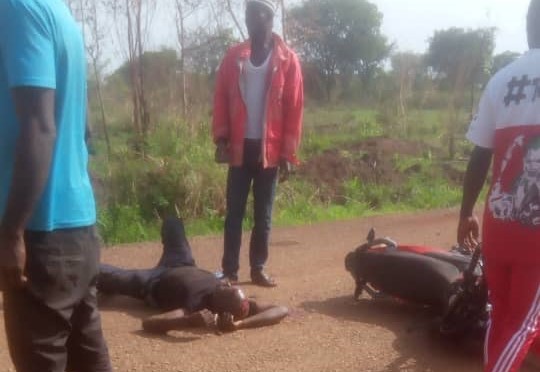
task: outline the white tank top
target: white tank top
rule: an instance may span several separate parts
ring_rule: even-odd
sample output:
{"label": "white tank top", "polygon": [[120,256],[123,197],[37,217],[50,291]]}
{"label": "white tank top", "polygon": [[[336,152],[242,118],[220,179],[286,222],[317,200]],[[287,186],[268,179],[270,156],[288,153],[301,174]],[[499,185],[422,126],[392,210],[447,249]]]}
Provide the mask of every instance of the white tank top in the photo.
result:
{"label": "white tank top", "polygon": [[261,66],[254,66],[249,58],[245,66],[245,88],[244,99],[247,111],[247,120],[245,134],[245,138],[250,139],[262,139],[266,113],[267,80],[271,56],[271,52]]}

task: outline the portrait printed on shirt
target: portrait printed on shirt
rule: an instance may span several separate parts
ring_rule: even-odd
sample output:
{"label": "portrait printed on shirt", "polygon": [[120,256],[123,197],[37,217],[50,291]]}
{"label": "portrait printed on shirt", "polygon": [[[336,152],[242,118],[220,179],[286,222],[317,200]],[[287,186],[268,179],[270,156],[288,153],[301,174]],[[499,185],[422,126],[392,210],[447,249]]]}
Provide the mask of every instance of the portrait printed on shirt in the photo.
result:
{"label": "portrait printed on shirt", "polygon": [[495,172],[497,175],[488,201],[489,209],[492,214],[493,218],[505,221],[515,221],[525,226],[534,227],[540,226],[540,134],[527,140],[525,135],[521,134],[514,138],[506,149],[500,165],[499,172]]}

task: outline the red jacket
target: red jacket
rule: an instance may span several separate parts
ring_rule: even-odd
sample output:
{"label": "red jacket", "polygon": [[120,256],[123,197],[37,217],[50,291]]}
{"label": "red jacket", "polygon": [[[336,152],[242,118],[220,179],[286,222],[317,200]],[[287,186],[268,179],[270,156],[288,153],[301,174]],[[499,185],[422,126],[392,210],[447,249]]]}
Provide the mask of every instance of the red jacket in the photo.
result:
{"label": "red jacket", "polygon": [[[269,75],[269,88],[267,93],[266,118],[263,134],[262,158],[264,167],[277,167],[282,158],[294,164],[298,164],[297,152],[301,137],[303,113],[303,81],[300,63],[298,58],[294,51],[289,48],[279,36],[274,35],[274,44]],[[215,91],[213,115],[213,136],[216,143],[221,139],[227,140],[231,166],[240,166],[243,162],[243,147],[247,117],[247,112],[240,86],[245,64],[250,57],[251,51],[250,41],[246,41],[229,49],[219,68]]]}

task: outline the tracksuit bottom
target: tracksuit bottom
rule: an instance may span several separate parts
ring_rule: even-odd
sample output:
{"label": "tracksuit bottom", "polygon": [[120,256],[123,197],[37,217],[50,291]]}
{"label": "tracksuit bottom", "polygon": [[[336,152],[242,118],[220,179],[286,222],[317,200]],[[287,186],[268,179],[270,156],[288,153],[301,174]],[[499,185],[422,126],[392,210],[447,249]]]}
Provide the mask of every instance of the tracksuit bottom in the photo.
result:
{"label": "tracksuit bottom", "polygon": [[507,260],[497,259],[496,255],[492,256],[488,255],[485,262],[486,275],[492,312],[485,345],[485,372],[509,372],[518,371],[531,347],[536,353],[540,348],[540,266],[536,263],[524,264],[523,261],[516,263]]}

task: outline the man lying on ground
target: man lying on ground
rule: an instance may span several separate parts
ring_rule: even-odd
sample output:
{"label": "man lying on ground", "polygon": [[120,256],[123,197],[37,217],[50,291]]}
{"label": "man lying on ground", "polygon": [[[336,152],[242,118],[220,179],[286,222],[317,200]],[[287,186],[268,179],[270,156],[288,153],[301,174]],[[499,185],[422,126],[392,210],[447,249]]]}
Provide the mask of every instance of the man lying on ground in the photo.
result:
{"label": "man lying on ground", "polygon": [[141,300],[165,312],[143,320],[143,330],[155,333],[161,333],[195,327],[218,327],[221,331],[230,332],[242,329],[266,326],[278,323],[289,314],[286,307],[274,305],[263,305],[247,298],[242,290],[216,278],[214,274],[196,267],[182,221],[176,218],[168,218],[163,222],[162,231],[163,254],[156,267],[151,269],[127,270],[104,264],[101,265],[98,281],[98,290],[103,294],[129,296]]}

